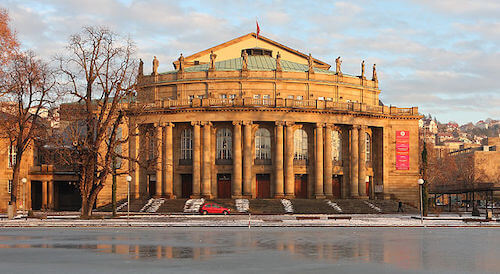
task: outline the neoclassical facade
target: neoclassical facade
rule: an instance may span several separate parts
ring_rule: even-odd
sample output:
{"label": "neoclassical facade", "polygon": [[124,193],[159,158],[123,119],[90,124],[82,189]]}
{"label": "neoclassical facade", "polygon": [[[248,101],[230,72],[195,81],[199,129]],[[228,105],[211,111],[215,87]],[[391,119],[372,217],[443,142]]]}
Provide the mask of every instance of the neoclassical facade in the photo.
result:
{"label": "neoclassical facade", "polygon": [[[160,72],[158,58],[153,61],[153,73],[144,76],[141,65],[135,106],[143,106],[140,113],[130,111],[130,127],[137,131],[130,135],[128,148],[131,157],[138,157],[140,161],[129,166],[132,177],[132,192],[135,197],[156,196],[171,198],[205,197],[210,198],[347,198],[396,199],[416,203],[418,196],[418,121],[421,117],[416,107],[402,108],[383,106],[379,100],[380,91],[375,66],[367,79],[363,63],[360,76],[352,76],[341,72],[341,59],[337,57],[335,70],[330,70],[330,65],[264,37],[251,33],[203,51],[177,60],[172,71]],[[156,158],[154,166],[148,167],[138,164]]]}

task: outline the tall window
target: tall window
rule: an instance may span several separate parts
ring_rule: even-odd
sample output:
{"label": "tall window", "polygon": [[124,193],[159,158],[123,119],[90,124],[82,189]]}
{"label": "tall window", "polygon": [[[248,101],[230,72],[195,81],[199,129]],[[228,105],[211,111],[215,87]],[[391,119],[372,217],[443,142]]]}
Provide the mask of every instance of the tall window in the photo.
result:
{"label": "tall window", "polygon": [[226,128],[222,128],[217,130],[217,135],[216,133],[217,141],[217,159],[232,159],[232,134],[230,129]]}
{"label": "tall window", "polygon": [[308,158],[308,139],[306,131],[302,129],[297,129],[294,133],[294,149],[295,147],[294,159],[303,160],[307,160]]}
{"label": "tall window", "polygon": [[367,132],[366,134],[366,140],[365,147],[366,155],[365,153],[366,158],[366,162],[371,162],[371,137]]}
{"label": "tall window", "polygon": [[339,131],[334,130],[331,132],[332,146],[332,160],[335,161],[340,161],[341,159],[342,154],[341,135]]}
{"label": "tall window", "polygon": [[8,165],[9,168],[13,168],[14,164],[15,165],[17,157],[17,154],[15,145],[11,144],[10,143],[8,154],[9,158]]}
{"label": "tall window", "polygon": [[193,129],[189,128],[188,129],[184,129],[181,133],[181,159],[185,160],[189,160],[192,159],[192,130]]}
{"label": "tall window", "polygon": [[8,180],[7,189],[7,193],[11,193],[12,191],[12,180]]}
{"label": "tall window", "polygon": [[269,130],[265,128],[259,128],[256,133],[255,136],[255,143],[256,159],[267,159],[265,160],[271,159],[271,136]]}

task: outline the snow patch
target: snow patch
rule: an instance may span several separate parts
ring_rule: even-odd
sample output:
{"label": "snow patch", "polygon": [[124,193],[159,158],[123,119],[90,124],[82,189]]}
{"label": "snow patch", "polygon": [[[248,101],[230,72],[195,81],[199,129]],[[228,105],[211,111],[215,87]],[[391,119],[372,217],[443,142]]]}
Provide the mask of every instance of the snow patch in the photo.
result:
{"label": "snow patch", "polygon": [[203,205],[204,201],[204,199],[203,198],[199,199],[190,199],[185,202],[183,213],[197,213],[199,212],[199,208]]}
{"label": "snow patch", "polygon": [[247,199],[235,199],[235,204],[238,212],[240,212],[244,213],[248,212],[249,208],[249,200]]}
{"label": "snow patch", "polygon": [[326,203],[335,210],[340,213],[342,213],[342,210],[339,205],[334,202],[330,201],[331,200],[326,200]]}
{"label": "snow patch", "polygon": [[286,213],[293,213],[294,211],[293,206],[290,200],[286,199],[281,199],[281,202],[283,206]]}
{"label": "snow patch", "polygon": [[141,208],[140,212],[142,212],[155,213],[165,201],[165,199],[164,198],[160,198],[156,199],[154,198],[150,198],[147,203]]}
{"label": "snow patch", "polygon": [[382,212],[382,209],[367,201],[364,201],[365,205],[366,204],[371,208],[375,210],[380,213]]}
{"label": "snow patch", "polygon": [[123,203],[116,208],[116,211],[119,211],[123,208],[127,206],[128,202],[127,201]]}

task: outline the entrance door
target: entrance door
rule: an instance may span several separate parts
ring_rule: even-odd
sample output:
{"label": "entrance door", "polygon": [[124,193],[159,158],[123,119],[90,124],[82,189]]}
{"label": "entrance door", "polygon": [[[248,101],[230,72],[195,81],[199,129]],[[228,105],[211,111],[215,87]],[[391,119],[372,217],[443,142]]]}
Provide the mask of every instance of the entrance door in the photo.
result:
{"label": "entrance door", "polygon": [[307,197],[307,174],[296,174],[295,177],[295,197],[297,198],[301,198],[306,199]]}
{"label": "entrance door", "polygon": [[231,197],[231,174],[218,174],[217,177],[217,197],[223,199],[230,199]]}
{"label": "entrance door", "polygon": [[257,190],[257,198],[270,198],[270,174],[257,174],[256,176]]}
{"label": "entrance door", "polygon": [[334,176],[332,180],[332,189],[333,197],[337,199],[341,198],[341,184],[342,176]]}
{"label": "entrance door", "polygon": [[181,174],[182,193],[182,198],[190,198],[190,197],[193,193],[192,178],[192,174]]}
{"label": "entrance door", "polygon": [[76,182],[60,181],[56,182],[57,188],[56,187],[57,194],[56,196],[58,200],[57,202],[59,210],[78,211],[81,207],[81,197],[79,187]]}
{"label": "entrance door", "polygon": [[156,195],[156,176],[154,175],[148,175],[148,185],[149,195],[152,197]]}
{"label": "entrance door", "polygon": [[31,184],[31,206],[32,210],[40,210],[42,206],[42,182],[38,181],[32,181]]}

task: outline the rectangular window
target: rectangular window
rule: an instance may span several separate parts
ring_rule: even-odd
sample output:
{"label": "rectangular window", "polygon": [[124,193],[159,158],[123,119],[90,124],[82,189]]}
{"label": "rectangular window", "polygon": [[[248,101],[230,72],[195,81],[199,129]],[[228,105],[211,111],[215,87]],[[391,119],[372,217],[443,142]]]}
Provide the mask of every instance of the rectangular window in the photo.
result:
{"label": "rectangular window", "polygon": [[12,180],[8,180],[7,188],[7,192],[10,193],[11,193],[12,189]]}
{"label": "rectangular window", "polygon": [[326,101],[332,101],[334,100],[330,97],[328,97],[327,96]]}
{"label": "rectangular window", "polygon": [[288,94],[287,99],[294,99],[294,96],[293,95],[289,95]]}
{"label": "rectangular window", "polygon": [[199,61],[197,60],[195,60],[194,63],[194,65],[199,65]]}
{"label": "rectangular window", "polygon": [[254,94],[253,97],[255,99],[260,99],[260,95],[258,94]]}
{"label": "rectangular window", "polygon": [[266,99],[270,99],[270,95],[266,95],[268,94],[262,96],[264,97],[261,98]]}
{"label": "rectangular window", "polygon": [[195,98],[194,95],[189,95],[189,99],[190,101],[194,99]]}
{"label": "rectangular window", "polygon": [[225,94],[221,94],[220,97],[222,99],[227,99],[227,95]]}
{"label": "rectangular window", "polygon": [[298,100],[303,100],[303,96],[300,96],[300,95],[295,98]]}
{"label": "rectangular window", "polygon": [[197,98],[199,99],[203,99],[204,97],[204,95],[198,95]]}
{"label": "rectangular window", "polygon": [[230,94],[229,97],[231,99],[235,99],[236,98],[236,94]]}
{"label": "rectangular window", "polygon": [[318,97],[318,100],[324,101],[325,100],[324,97]]}
{"label": "rectangular window", "polygon": [[9,147],[8,156],[9,158],[8,163],[8,167],[12,169],[16,162],[16,157],[17,155],[15,146],[12,143]]}

